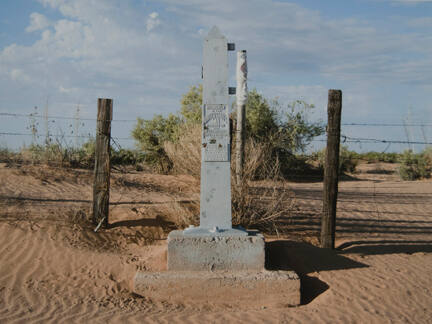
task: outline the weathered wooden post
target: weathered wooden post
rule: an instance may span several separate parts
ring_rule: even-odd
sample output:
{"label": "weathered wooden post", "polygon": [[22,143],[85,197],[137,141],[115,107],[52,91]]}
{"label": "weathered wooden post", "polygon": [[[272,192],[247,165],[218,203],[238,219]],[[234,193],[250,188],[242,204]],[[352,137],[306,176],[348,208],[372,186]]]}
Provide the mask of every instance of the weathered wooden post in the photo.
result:
{"label": "weathered wooden post", "polygon": [[108,225],[109,203],[110,175],[110,149],[111,129],[111,125],[113,110],[113,104],[112,99],[103,99],[99,98],[98,101],[97,126],[95,152],[94,182],[93,189],[93,222],[96,224],[102,224],[106,227]]}
{"label": "weathered wooden post", "polygon": [[236,137],[236,183],[237,187],[241,186],[243,175],[244,152],[245,144],[245,122],[246,120],[245,113],[247,97],[247,55],[246,50],[237,52],[237,63],[236,76],[237,80],[236,97],[237,114]]}
{"label": "weathered wooden post", "polygon": [[327,248],[334,249],[335,245],[336,212],[337,204],[338,186],[339,164],[340,132],[342,104],[342,90],[329,90],[328,99],[328,114],[327,137],[327,145],[325,159],[323,193],[323,210],[321,224],[321,248]]}

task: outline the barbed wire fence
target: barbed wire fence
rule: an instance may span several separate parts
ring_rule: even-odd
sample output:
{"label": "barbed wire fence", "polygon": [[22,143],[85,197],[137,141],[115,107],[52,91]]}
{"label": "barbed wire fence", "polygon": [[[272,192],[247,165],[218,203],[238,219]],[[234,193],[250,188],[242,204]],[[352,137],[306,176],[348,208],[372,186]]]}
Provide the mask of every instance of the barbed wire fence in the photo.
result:
{"label": "barbed wire fence", "polygon": [[[415,141],[395,139],[366,138],[349,136],[341,133],[341,143],[355,143],[362,144],[360,143],[371,144],[375,143],[392,144],[425,145],[432,145],[432,142],[424,140],[422,141]],[[426,127],[432,127],[432,123],[355,123],[351,122],[341,124],[342,127],[350,126],[365,127],[418,127],[422,129]],[[50,115],[46,116],[32,114],[12,113],[6,112],[0,112],[0,116],[7,117],[35,118],[40,119],[48,119],[48,121],[61,120],[71,120],[76,121],[77,117],[71,117]],[[35,136],[39,138],[45,137],[48,135],[31,133],[15,132],[0,132],[0,136]],[[84,135],[54,134],[50,133],[48,136],[56,138],[79,138],[94,139],[95,135]],[[121,137],[111,136],[112,140],[117,147],[122,148],[118,142],[119,140],[134,141],[134,138],[130,137]],[[137,121],[136,119],[113,119],[112,123],[133,123]],[[92,121],[96,122],[99,120],[95,118],[78,118],[79,121]],[[319,138],[311,140],[314,142],[326,142],[326,138]]]}
{"label": "barbed wire fence", "polygon": [[[387,123],[383,122],[363,123],[350,122],[346,123],[341,123],[342,128],[342,132],[340,136],[340,140],[341,144],[387,144],[383,152],[387,151],[391,145],[396,144],[408,145],[410,147],[413,145],[422,145],[427,146],[432,145],[432,142],[428,141],[425,134],[425,129],[432,127],[432,123]],[[360,137],[350,136],[346,131],[351,127],[359,128],[364,127],[387,127],[402,128],[413,127],[421,129],[423,136],[423,140],[405,140],[388,138]],[[24,114],[26,113],[15,113],[0,109],[0,118],[21,118],[30,120],[41,119],[53,123],[58,120],[71,121],[78,123],[89,121],[94,122],[102,121],[95,118],[90,118],[74,117],[55,115],[41,115],[34,113]],[[63,132],[53,134],[47,130],[45,134],[33,131],[27,132],[16,132],[0,131],[0,137],[18,136],[31,137],[38,139],[51,138],[60,139],[75,139],[77,138],[89,140],[95,140],[97,134],[76,134],[67,134]],[[134,142],[134,137],[114,136],[110,135],[110,139],[111,147],[116,150],[121,150],[124,148],[118,141],[127,141]],[[113,119],[111,123],[136,123],[137,119]],[[64,170],[64,166],[53,159],[50,163],[50,167]],[[326,135],[312,140],[314,142],[327,142]],[[94,170],[86,169],[82,169],[79,171],[94,175]],[[120,204],[121,197],[118,201],[111,201],[110,205],[114,207]],[[45,199],[41,204],[50,204]],[[80,202],[90,204],[90,200]],[[9,200],[14,198],[7,197]],[[310,177],[315,179],[315,176]]]}
{"label": "barbed wire fence", "polygon": [[[50,132],[47,128],[43,133],[34,127],[43,127],[44,125],[35,124],[34,120],[46,120],[45,126],[58,120],[80,123],[84,121],[98,122],[127,123],[136,123],[138,119],[123,119],[103,120],[95,118],[81,118],[65,116],[31,113],[30,114],[6,112],[4,108],[0,113],[0,118],[19,118],[28,119],[31,125],[27,127],[28,132],[20,131],[0,131],[0,137],[6,138],[15,136],[32,137],[32,144],[39,146],[43,149],[47,147],[47,144],[51,144],[51,139],[58,139],[57,143],[70,147],[74,145],[72,142],[66,144],[61,142],[65,139],[83,139],[89,141],[95,142],[98,134],[98,129],[95,133],[81,134],[76,134],[76,127],[74,130],[75,134],[69,134],[62,131],[55,133]],[[7,208],[11,202],[26,206],[30,206],[47,210],[58,207],[59,203],[69,206],[74,206],[75,209],[85,206],[85,209],[91,210],[91,206],[95,201],[88,197],[85,199],[77,199],[73,197],[64,197],[56,199],[35,196],[34,194],[17,196],[0,194],[0,206]],[[182,203],[190,203],[176,198],[171,201],[154,202],[148,201],[144,191],[140,197],[135,197],[134,201],[125,201],[122,192],[116,192],[116,199],[110,199],[109,204],[109,213],[118,208],[131,208],[135,211],[137,206],[152,205],[162,205]],[[62,163],[55,159],[44,159],[35,163],[37,164],[49,163],[49,168],[61,171],[69,170],[73,167],[73,173],[77,176],[87,174],[89,178],[96,177],[96,172],[92,166],[75,168],[74,166]],[[112,136],[110,133],[109,142],[111,150],[120,151],[125,149],[118,141],[134,141],[133,137]],[[130,185],[131,183],[121,177],[130,173],[132,169],[126,168],[117,168],[111,164],[111,170],[120,174],[114,177],[115,181],[119,180],[121,183],[125,181]],[[35,176],[45,178],[46,174],[36,174],[45,170],[38,170],[34,172]],[[101,226],[103,220],[95,228],[96,232]],[[75,141],[75,148],[79,149],[82,144],[77,146]],[[26,213],[26,207],[20,213]],[[17,216],[21,219],[28,219],[25,217]],[[28,171],[24,168],[24,172]]]}
{"label": "barbed wire fence", "polygon": [[[357,144],[361,146],[364,144],[386,144],[385,148],[379,151],[383,153],[387,152],[391,146],[395,144],[406,145],[410,148],[414,145],[422,145],[426,147],[432,145],[432,142],[428,141],[426,135],[426,129],[432,127],[432,123],[397,123],[375,122],[368,123],[345,122],[340,124],[342,128],[340,144]],[[378,127],[407,128],[407,127],[420,128],[422,132],[424,140],[415,140],[417,141],[396,139],[368,137],[357,137],[348,135],[343,131],[352,127],[360,128],[363,127],[370,127],[374,128]],[[35,140],[45,139],[45,143],[42,143],[42,147],[47,142],[47,138],[52,139],[56,139],[57,143],[66,144],[60,142],[65,139],[83,139],[89,141],[94,141],[97,134],[68,134],[63,131],[56,134],[52,133],[48,130],[45,130],[45,134],[33,129],[33,132],[14,132],[0,131],[0,138],[5,137],[14,136],[31,137]],[[72,121],[79,124],[86,121],[98,122],[98,118],[88,118],[72,116],[49,115],[45,114],[41,115],[37,113],[21,113],[7,112],[6,109],[0,109],[0,118],[21,118],[30,120],[38,119],[42,119],[49,122],[54,122],[58,120]],[[133,137],[115,136],[111,135],[110,140],[112,149],[119,151],[125,149],[120,143],[120,141],[125,141],[129,143],[136,141]],[[136,123],[138,119],[113,119],[111,123]],[[327,143],[327,137],[325,136],[319,136],[310,142]],[[55,160],[48,161],[52,167],[59,163]],[[65,146],[74,146],[70,142]],[[316,178],[316,175],[312,175],[311,178]],[[301,175],[303,178],[309,175]],[[28,127],[32,131],[32,126]]]}

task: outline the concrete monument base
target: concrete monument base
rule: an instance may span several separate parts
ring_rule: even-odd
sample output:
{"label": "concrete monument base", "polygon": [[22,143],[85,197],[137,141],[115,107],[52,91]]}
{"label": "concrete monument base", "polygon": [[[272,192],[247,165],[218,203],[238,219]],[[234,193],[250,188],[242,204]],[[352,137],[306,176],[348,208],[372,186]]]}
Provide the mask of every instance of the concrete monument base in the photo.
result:
{"label": "concrete monument base", "polygon": [[182,271],[148,272],[138,271],[134,279],[134,292],[139,295],[157,300],[175,303],[192,303],[196,305],[208,304],[213,305],[229,305],[233,307],[246,308],[282,307],[296,306],[300,304],[300,279],[294,271],[269,271],[263,270],[258,272],[244,271]]}
{"label": "concrete monument base", "polygon": [[167,266],[168,270],[179,271],[209,271],[230,270],[235,271],[239,270],[260,271],[264,270],[265,256],[265,244],[263,235],[255,231],[246,231],[234,229],[209,231],[198,228],[182,231],[172,231],[168,236],[168,243]]}

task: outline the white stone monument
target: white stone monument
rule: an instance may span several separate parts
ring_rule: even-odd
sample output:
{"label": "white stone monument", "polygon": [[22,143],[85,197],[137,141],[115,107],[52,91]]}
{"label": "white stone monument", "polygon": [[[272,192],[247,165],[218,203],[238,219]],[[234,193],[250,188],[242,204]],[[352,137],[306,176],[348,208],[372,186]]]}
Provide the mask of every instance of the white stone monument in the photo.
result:
{"label": "white stone monument", "polygon": [[264,237],[256,231],[250,231],[232,228],[231,201],[230,135],[228,71],[228,46],[227,39],[222,35],[217,27],[213,27],[205,39],[203,49],[203,91],[202,124],[201,179],[200,220],[200,226],[196,228],[191,226],[183,231],[172,231],[168,237],[168,270],[263,270],[265,257],[264,248]]}
{"label": "white stone monument", "polygon": [[217,27],[213,27],[204,41],[203,54],[203,95],[202,118],[201,177],[200,222],[199,228],[189,227],[184,233],[190,235],[236,235],[245,236],[249,234],[245,231],[232,228],[231,202],[231,173],[230,164],[231,156],[229,108],[228,79],[228,46],[227,39],[222,35]]}
{"label": "white stone monument", "polygon": [[138,271],[134,279],[134,292],[144,296],[178,302],[192,300],[196,303],[220,303],[234,305],[246,302],[252,306],[271,305],[277,303],[284,305],[298,305],[300,301],[300,281],[294,271],[268,271],[264,270],[265,256],[265,247],[264,236],[255,231],[232,228],[231,208],[230,133],[228,98],[228,46],[226,38],[214,26],[204,41],[203,58],[203,94],[201,175],[200,226],[170,232],[168,236],[167,272],[150,272]]}

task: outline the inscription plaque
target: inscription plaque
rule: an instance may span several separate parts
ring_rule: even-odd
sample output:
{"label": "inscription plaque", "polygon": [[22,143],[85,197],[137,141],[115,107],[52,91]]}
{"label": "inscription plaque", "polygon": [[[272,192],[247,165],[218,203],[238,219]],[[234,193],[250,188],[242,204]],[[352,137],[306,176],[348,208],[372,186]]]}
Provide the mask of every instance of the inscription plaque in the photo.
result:
{"label": "inscription plaque", "polygon": [[227,105],[219,104],[205,104],[203,107],[203,121],[202,126],[203,130],[202,134],[203,134],[202,142],[203,148],[202,152],[204,161],[209,162],[225,162],[230,161],[229,117],[228,112]]}

